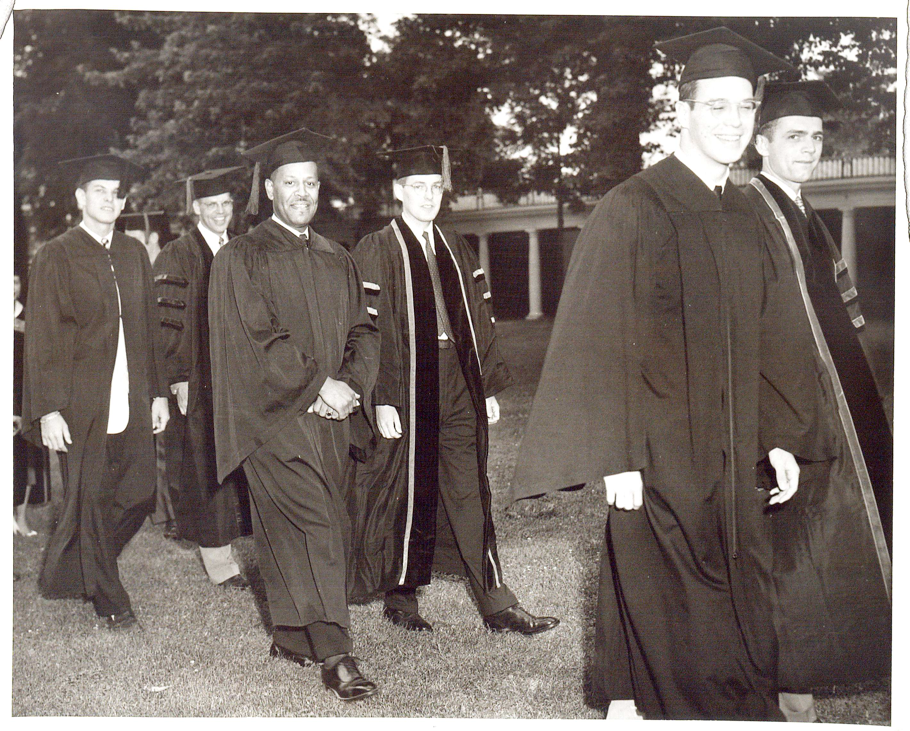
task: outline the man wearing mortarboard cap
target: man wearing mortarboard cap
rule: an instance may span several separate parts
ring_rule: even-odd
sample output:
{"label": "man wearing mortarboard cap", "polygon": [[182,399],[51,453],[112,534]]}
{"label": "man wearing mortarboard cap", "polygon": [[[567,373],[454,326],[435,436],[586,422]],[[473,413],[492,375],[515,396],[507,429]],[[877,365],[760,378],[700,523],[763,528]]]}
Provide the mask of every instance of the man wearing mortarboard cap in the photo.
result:
{"label": "man wearing mortarboard cap", "polygon": [[173,238],[170,234],[170,222],[166,212],[160,210],[123,214],[117,219],[115,230],[121,231],[134,238],[144,245],[147,251],[150,261],[153,266],[163,247]]}
{"label": "man wearing mortarboard cap", "polygon": [[235,469],[219,483],[216,469],[209,345],[208,293],[210,268],[215,255],[228,239],[228,230],[233,214],[232,184],[243,167],[235,166],[202,172],[185,178],[187,214],[197,216],[197,223],[189,232],[170,243],[159,256],[154,264],[155,284],[164,350],[166,377],[178,409],[166,445],[172,498],[177,536],[198,544],[206,573],[213,584],[226,588],[245,588],[250,585],[243,575],[232,551],[231,541],[242,534],[243,519],[241,507],[246,497],[246,481],[242,469]]}
{"label": "man wearing mortarboard cap", "polygon": [[351,256],[338,244],[317,234],[309,224],[317,210],[319,188],[318,167],[327,139],[304,129],[273,139],[243,153],[256,163],[251,201],[259,200],[258,177],[263,174],[266,195],[273,202],[273,215],[246,234],[230,240],[215,257],[210,275],[209,308],[215,442],[219,480],[241,465],[248,479],[254,537],[274,628],[271,654],[302,664],[321,662],[323,683],[342,700],[355,700],[375,693],[375,685],[362,676],[353,657],[345,578],[350,527],[345,508],[345,478],[357,421],[369,416],[369,396],[376,374],[380,337],[366,310],[361,279]]}
{"label": "man wearing mortarboard cap", "polygon": [[453,230],[434,225],[445,189],[450,189],[448,151],[446,147],[424,146],[391,152],[394,172],[393,191],[403,210],[388,226],[364,238],[354,250],[370,312],[380,330],[382,345],[375,397],[377,449],[359,466],[350,511],[354,520],[351,591],[358,598],[385,591],[384,617],[408,631],[432,631],[432,626],[419,613],[417,587],[430,583],[432,568],[466,576],[486,626],[495,631],[515,631],[529,636],[554,628],[559,620],[527,613],[504,581],[497,551],[487,470],[488,426],[500,417],[495,394],[513,382],[497,346],[486,278],[467,242]]}
{"label": "man wearing mortarboard cap", "polygon": [[[778,707],[767,513],[793,496],[798,484],[796,456],[809,459],[826,458],[823,430],[816,428],[817,390],[796,339],[762,309],[774,293],[766,276],[761,225],[742,193],[728,182],[729,166],[740,158],[751,137],[757,105],[754,95],[757,76],[790,66],[725,27],[658,44],[663,53],[684,64],[675,115],[681,128],[678,152],[613,188],[591,213],[575,245],[511,489],[517,499],[585,483],[604,485],[609,509],[601,567],[595,643],[595,685],[610,702],[608,718],[636,710],[648,719],[784,719]],[[756,458],[769,453],[779,481],[770,491],[755,490]]]}
{"label": "man wearing mortarboard cap", "polygon": [[75,196],[82,215],[81,223],[45,245],[37,252],[32,270],[26,344],[26,376],[23,417],[28,438],[60,453],[65,489],[63,505],[46,548],[38,585],[45,598],[83,597],[92,601],[97,614],[111,630],[138,626],[129,595],[120,581],[117,558],[155,506],[155,457],[153,435],[163,431],[169,418],[149,258],[142,244],[113,229],[130,185],[142,169],[113,154],[61,162],[75,180]]}
{"label": "man wearing mortarboard cap", "polygon": [[[769,83],[765,86],[755,146],[762,159],[762,171],[743,191],[764,225],[774,263],[793,295],[792,305],[782,314],[810,324],[812,337],[805,347],[812,352],[828,408],[835,417],[836,458],[802,465],[798,493],[773,520],[776,565],[784,568],[774,573],[778,599],[775,606],[780,642],[779,678],[783,687],[800,689],[856,682],[887,676],[890,666],[890,631],[892,435],[860,337],[865,323],[847,267],[825,224],[800,191],[820,161],[824,136],[823,118],[840,104],[823,80]],[[815,721],[811,695],[785,693],[781,705],[789,720]]]}

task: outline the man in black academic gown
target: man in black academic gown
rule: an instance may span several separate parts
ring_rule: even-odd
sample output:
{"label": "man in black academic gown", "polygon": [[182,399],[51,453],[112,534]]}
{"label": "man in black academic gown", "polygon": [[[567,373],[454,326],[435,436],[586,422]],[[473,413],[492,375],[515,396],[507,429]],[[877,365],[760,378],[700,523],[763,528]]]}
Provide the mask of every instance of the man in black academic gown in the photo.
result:
{"label": "man in black academic gown", "polygon": [[434,225],[445,189],[450,189],[448,149],[425,146],[393,153],[394,197],[402,203],[402,214],[383,229],[364,238],[353,251],[362,275],[370,312],[383,336],[375,398],[377,449],[359,466],[350,509],[355,525],[351,580],[353,596],[365,597],[380,589],[385,592],[384,617],[407,630],[433,630],[418,611],[417,586],[429,584],[433,566],[466,575],[486,626],[492,630],[536,634],[556,627],[558,619],[529,615],[504,583],[496,546],[487,473],[488,424],[499,420],[499,406],[494,395],[512,382],[497,345],[485,276],[467,242],[457,232]]}
{"label": "man in black academic gown", "polygon": [[[776,604],[780,654],[779,677],[784,688],[803,688],[858,682],[887,675],[890,667],[890,629],[892,436],[860,338],[865,323],[850,274],[826,226],[800,192],[821,159],[824,135],[823,115],[837,107],[837,98],[823,81],[774,82],[765,87],[755,146],[762,159],[762,171],[744,191],[766,228],[774,262],[799,296],[793,308],[811,323],[816,367],[835,420],[838,449],[836,459],[802,465],[798,495],[774,515]],[[812,695],[784,693],[781,706],[790,721],[815,721]]]}
{"label": "man in black academic gown", "polygon": [[45,552],[38,585],[45,598],[81,597],[92,601],[97,615],[112,629],[138,627],[129,596],[120,581],[117,558],[155,506],[155,459],[153,435],[164,431],[169,416],[149,258],[142,244],[114,230],[114,223],[123,208],[129,186],[141,169],[112,154],[64,162],[73,174],[82,223],[41,247],[36,255],[30,278],[30,297],[27,318],[23,420],[27,438],[59,452],[64,481],[64,500]]}
{"label": "man in black academic gown", "polygon": [[[729,165],[737,161],[751,139],[757,106],[753,97],[757,76],[790,66],[728,29],[721,28],[662,43],[658,48],[684,64],[676,110],[681,132],[678,152],[614,188],[593,210],[574,248],[541,377],[516,468],[511,495],[517,499],[588,482],[605,485],[609,510],[602,556],[595,644],[594,684],[611,703],[608,718],[637,710],[649,719],[784,720],[778,707],[770,548],[766,512],[793,497],[799,472],[795,456],[816,460],[825,457],[824,430],[818,428],[816,383],[798,333],[774,316],[778,292],[766,266],[762,227],[741,192],[728,181]],[[778,482],[770,491],[756,489],[755,461],[768,453]]]}
{"label": "man in black academic gown", "polygon": [[249,586],[232,552],[231,541],[242,534],[241,500],[246,498],[246,482],[242,469],[235,469],[220,484],[217,477],[212,406],[208,308],[209,273],[214,256],[227,241],[227,232],[233,216],[232,179],[242,167],[213,169],[186,179],[188,208],[199,220],[190,232],[172,242],[161,251],[154,264],[156,294],[165,349],[165,364],[167,379],[179,413],[174,415],[173,438],[167,440],[169,476],[177,531],[180,538],[198,543],[204,567],[211,582],[225,588],[245,588]]}
{"label": "man in black academic gown", "polygon": [[375,692],[375,684],[363,678],[352,655],[345,569],[350,531],[344,500],[354,419],[362,418],[376,374],[380,337],[367,312],[361,278],[350,255],[340,245],[317,234],[309,225],[317,209],[319,189],[318,166],[327,139],[303,129],[251,148],[243,154],[256,162],[250,211],[258,208],[260,170],[265,176],[265,192],[273,204],[273,215],[246,234],[232,239],[217,253],[211,269],[209,297],[211,360],[218,477],[222,480],[241,464],[248,478],[254,536],[274,629],[271,653],[304,665],[316,661],[322,664],[322,682],[342,700],[363,698]]}

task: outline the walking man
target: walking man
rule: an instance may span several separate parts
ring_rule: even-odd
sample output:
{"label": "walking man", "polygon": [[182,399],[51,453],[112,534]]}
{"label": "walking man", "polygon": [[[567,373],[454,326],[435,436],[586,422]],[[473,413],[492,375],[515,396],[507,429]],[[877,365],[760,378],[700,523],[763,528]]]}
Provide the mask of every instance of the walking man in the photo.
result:
{"label": "walking man", "polygon": [[359,464],[351,511],[355,518],[352,594],[363,597],[385,591],[384,617],[406,630],[431,631],[433,626],[419,614],[417,588],[430,583],[432,567],[466,575],[486,626],[493,631],[514,631],[528,636],[554,628],[557,618],[533,616],[524,610],[504,581],[498,557],[487,474],[488,425],[500,419],[496,394],[512,382],[498,348],[484,274],[466,241],[454,231],[434,225],[445,189],[449,188],[447,148],[424,146],[394,153],[394,196],[402,205],[402,213],[385,228],[364,238],[354,250],[371,314],[382,334],[379,374],[374,397],[378,446],[365,464]]}
{"label": "walking man", "polygon": [[115,155],[103,155],[62,162],[75,179],[75,195],[82,218],[81,223],[43,246],[36,255],[32,273],[26,332],[26,356],[23,422],[27,437],[59,453],[64,482],[64,500],[45,552],[38,585],[45,598],[86,598],[92,602],[97,614],[111,630],[138,627],[131,600],[120,580],[117,558],[155,506],[155,457],[153,435],[164,431],[169,416],[149,258],[140,242],[113,230],[130,186],[142,169]]}
{"label": "walking man", "polygon": [[189,177],[186,181],[189,212],[196,215],[198,222],[190,232],[168,244],[157,257],[154,266],[157,301],[165,350],[165,371],[179,414],[175,418],[184,422],[174,433],[180,440],[167,440],[168,451],[180,457],[179,461],[168,457],[168,466],[177,473],[168,475],[169,483],[177,488],[172,495],[177,533],[181,538],[198,543],[204,567],[211,582],[219,587],[244,589],[249,586],[232,552],[231,541],[241,535],[242,519],[240,511],[241,499],[246,499],[246,482],[242,469],[235,469],[219,483],[216,469],[209,339],[208,296],[210,270],[214,256],[227,241],[234,205],[230,187],[233,178],[242,167],[214,169]]}
{"label": "walking man", "polygon": [[274,629],[271,653],[304,665],[314,661],[321,663],[323,684],[342,700],[355,700],[374,694],[376,686],[362,676],[354,659],[347,602],[346,567],[350,528],[344,503],[353,418],[362,418],[375,379],[379,346],[378,332],[367,313],[361,278],[350,255],[338,244],[317,234],[309,224],[316,212],[320,185],[318,165],[326,139],[304,129],[270,140],[243,153],[256,163],[251,208],[257,208],[259,172],[265,176],[264,189],[273,206],[273,215],[246,234],[234,238],[219,251],[212,266],[209,293],[211,358],[218,479],[223,480],[241,464],[248,479],[254,536]]}

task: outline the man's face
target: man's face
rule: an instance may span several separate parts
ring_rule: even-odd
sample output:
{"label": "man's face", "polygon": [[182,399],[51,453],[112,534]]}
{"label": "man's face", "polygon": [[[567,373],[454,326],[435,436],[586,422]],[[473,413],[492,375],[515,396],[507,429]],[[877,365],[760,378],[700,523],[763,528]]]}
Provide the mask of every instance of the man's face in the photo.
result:
{"label": "man's face", "polygon": [[785,181],[799,185],[809,180],[821,157],[823,145],[823,123],[821,117],[787,116],[778,119],[774,125],[770,138],[760,134],[756,136],[755,148],[763,158],[763,168],[768,169]]}
{"label": "man's face", "polygon": [[318,166],[315,162],[288,163],[275,170],[265,182],[265,187],[268,198],[272,201],[275,215],[284,223],[303,232],[316,213],[319,193]]}
{"label": "man's face", "polygon": [[203,226],[219,236],[226,231],[232,219],[233,207],[233,201],[230,193],[226,192],[218,195],[199,198],[193,201],[193,209]]}
{"label": "man's face", "polygon": [[698,81],[693,103],[678,102],[677,111],[680,126],[689,133],[683,136],[683,141],[688,141],[685,147],[687,153],[699,156],[708,161],[723,165],[729,165],[739,160],[752,136],[756,113],[741,110],[740,104],[752,102],[753,96],[752,85],[748,80],[738,77],[722,77]]}
{"label": "man's face", "polygon": [[94,180],[87,183],[82,187],[77,188],[75,193],[78,206],[83,214],[83,219],[88,223],[104,227],[112,225],[123,210],[126,200],[126,194],[120,192],[120,182],[116,180]]}
{"label": "man's face", "polygon": [[434,221],[440,209],[443,191],[441,175],[434,174],[432,175],[412,175],[394,182],[393,189],[395,198],[402,202],[404,211],[419,222],[430,223]]}

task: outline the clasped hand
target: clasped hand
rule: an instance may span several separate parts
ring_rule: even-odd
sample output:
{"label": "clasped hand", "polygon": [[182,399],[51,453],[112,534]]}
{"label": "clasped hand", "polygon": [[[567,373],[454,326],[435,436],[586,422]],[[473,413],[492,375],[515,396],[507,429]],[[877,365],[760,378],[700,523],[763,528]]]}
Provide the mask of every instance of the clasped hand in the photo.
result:
{"label": "clasped hand", "polygon": [[307,413],[315,413],[324,418],[335,420],[342,420],[348,417],[354,410],[360,406],[360,397],[347,383],[328,377],[320,390],[316,400],[308,408]]}

